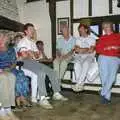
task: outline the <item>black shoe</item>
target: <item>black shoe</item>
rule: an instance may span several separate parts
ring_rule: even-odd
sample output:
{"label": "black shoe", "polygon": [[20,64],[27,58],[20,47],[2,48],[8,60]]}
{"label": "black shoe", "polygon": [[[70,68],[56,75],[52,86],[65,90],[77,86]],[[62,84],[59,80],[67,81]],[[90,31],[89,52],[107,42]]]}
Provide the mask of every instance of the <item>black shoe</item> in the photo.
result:
{"label": "black shoe", "polygon": [[107,99],[103,96],[101,96],[101,104],[110,104],[111,102],[111,101]]}

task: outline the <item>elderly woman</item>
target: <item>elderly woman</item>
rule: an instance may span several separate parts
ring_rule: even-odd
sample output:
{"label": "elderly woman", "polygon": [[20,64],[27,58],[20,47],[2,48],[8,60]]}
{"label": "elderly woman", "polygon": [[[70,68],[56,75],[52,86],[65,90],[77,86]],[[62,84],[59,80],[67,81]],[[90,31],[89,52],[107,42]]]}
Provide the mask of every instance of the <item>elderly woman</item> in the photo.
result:
{"label": "elderly woman", "polygon": [[[15,75],[6,68],[10,67],[10,63],[12,63],[12,61],[8,61],[10,62],[8,63],[6,58],[12,58],[12,56],[8,50],[6,46],[8,41],[8,33],[9,33],[8,31],[0,30],[0,101],[1,105],[0,112],[0,120],[10,120],[10,119],[14,120],[18,120],[18,118],[13,114],[11,110],[11,106],[15,106],[15,85],[16,79]],[[8,56],[4,56],[6,53],[10,55]],[[4,65],[3,63],[4,61]]]}
{"label": "elderly woman", "polygon": [[9,49],[8,45],[7,40],[3,40],[2,43],[3,41],[0,53],[0,60],[1,64],[0,65],[0,69],[9,71],[13,73],[16,77],[15,91],[16,99],[17,106],[20,107],[20,102],[24,103],[22,104],[26,106],[27,105],[28,107],[28,103],[26,98],[27,98],[29,90],[28,84],[28,80],[26,76],[25,76],[23,71],[21,70],[17,70],[16,67],[16,53],[14,49],[15,48],[10,47]]}
{"label": "elderly woman", "polygon": [[101,94],[101,102],[102,104],[106,104],[110,103],[111,97],[111,92],[112,86],[115,81],[117,73],[120,63],[120,34],[116,33],[113,32],[113,24],[110,22],[103,22],[102,27],[104,33],[105,34],[101,36],[97,44],[96,49],[96,50],[99,55],[98,61],[99,65],[100,75],[102,85]]}

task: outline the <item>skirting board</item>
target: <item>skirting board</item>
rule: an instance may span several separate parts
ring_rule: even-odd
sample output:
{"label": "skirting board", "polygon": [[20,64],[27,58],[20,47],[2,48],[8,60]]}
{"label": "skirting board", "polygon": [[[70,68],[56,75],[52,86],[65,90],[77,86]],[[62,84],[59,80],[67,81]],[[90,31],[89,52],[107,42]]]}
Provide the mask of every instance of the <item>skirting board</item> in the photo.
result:
{"label": "skirting board", "polygon": [[[87,90],[92,91],[98,91],[102,88],[101,87],[97,85],[98,86],[93,85],[95,86],[91,85],[85,85],[84,87],[84,91],[85,90],[89,91]],[[112,89],[112,93],[120,93],[120,86],[118,87],[113,87]],[[67,84],[63,83],[61,85],[62,88],[72,89],[71,86],[71,84]]]}

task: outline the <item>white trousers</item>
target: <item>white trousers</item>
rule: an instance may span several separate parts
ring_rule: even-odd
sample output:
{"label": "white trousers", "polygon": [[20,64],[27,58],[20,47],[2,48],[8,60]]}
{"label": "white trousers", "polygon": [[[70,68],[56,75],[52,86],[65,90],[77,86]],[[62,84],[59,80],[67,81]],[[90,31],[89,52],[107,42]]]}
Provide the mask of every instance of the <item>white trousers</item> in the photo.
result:
{"label": "white trousers", "polygon": [[37,74],[36,74],[33,72],[27,69],[23,69],[25,68],[21,69],[24,71],[25,75],[31,77],[31,83],[32,95],[31,94],[32,99],[37,99],[37,78],[38,80]]}
{"label": "white trousers", "polygon": [[83,56],[85,57],[79,56],[78,59],[75,60],[74,65],[75,73],[76,77],[73,77],[73,82],[77,83],[78,84],[84,85],[87,74],[91,64],[94,60],[94,57],[92,56]]}

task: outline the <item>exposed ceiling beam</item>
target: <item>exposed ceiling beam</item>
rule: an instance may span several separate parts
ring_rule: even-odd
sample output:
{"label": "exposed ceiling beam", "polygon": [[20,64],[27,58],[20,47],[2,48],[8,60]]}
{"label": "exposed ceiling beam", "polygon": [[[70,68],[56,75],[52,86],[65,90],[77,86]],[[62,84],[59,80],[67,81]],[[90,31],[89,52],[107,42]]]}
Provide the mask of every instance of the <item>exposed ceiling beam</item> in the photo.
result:
{"label": "exposed ceiling beam", "polygon": [[[55,0],[56,2],[63,1],[69,1],[67,0]],[[46,0],[46,2],[49,2],[51,0]]]}
{"label": "exposed ceiling beam", "polygon": [[10,19],[0,15],[0,29],[5,29],[15,31],[23,31],[23,27],[25,25],[14,20],[12,20]]}

